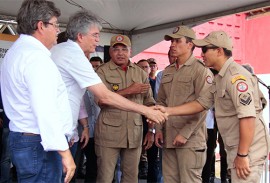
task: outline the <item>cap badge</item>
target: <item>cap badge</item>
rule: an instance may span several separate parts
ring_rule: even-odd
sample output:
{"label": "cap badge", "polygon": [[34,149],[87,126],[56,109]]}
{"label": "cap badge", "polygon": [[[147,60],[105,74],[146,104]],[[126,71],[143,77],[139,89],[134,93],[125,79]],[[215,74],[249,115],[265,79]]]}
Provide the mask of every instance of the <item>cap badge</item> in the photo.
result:
{"label": "cap badge", "polygon": [[122,42],[124,39],[124,37],[122,36],[117,36],[116,39],[117,42]]}
{"label": "cap badge", "polygon": [[177,33],[179,31],[179,27],[177,27],[173,30],[173,34]]}

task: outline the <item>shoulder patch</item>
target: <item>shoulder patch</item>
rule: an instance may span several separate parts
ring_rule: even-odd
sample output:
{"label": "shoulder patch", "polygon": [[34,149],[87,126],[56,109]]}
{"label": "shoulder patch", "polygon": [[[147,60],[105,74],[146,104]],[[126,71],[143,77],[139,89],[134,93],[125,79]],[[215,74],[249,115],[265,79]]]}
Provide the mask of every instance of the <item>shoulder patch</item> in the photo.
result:
{"label": "shoulder patch", "polygon": [[248,85],[244,82],[239,82],[236,87],[238,88],[236,89],[240,92],[244,92],[248,90]]}
{"label": "shoulder patch", "polygon": [[206,82],[209,84],[212,84],[213,82],[213,78],[212,77],[208,75],[206,78]]}
{"label": "shoulder patch", "polygon": [[246,77],[242,75],[239,75],[235,77],[231,80],[231,81],[233,85],[236,81],[240,80],[242,80],[246,81]]}
{"label": "shoulder patch", "polygon": [[249,105],[251,103],[252,99],[250,93],[241,93],[239,96],[239,102],[243,105]]}

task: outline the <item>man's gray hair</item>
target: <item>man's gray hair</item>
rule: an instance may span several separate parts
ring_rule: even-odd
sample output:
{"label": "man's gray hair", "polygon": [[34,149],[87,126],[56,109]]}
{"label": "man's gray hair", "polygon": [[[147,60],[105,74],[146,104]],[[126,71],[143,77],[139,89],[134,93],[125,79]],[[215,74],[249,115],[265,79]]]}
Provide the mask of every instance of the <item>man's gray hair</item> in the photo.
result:
{"label": "man's gray hair", "polygon": [[61,13],[59,9],[55,7],[55,5],[52,1],[40,0],[25,0],[22,4],[17,15],[17,21],[18,25],[17,28],[17,32],[20,34],[25,34],[32,35],[35,31],[37,28],[38,21],[49,22],[52,17],[54,17],[58,18],[61,14]]}
{"label": "man's gray hair", "polygon": [[95,26],[99,28],[100,31],[102,28],[101,24],[97,17],[85,10],[77,12],[75,14],[71,16],[67,25],[67,29],[66,30],[67,34],[67,38],[72,40],[75,41],[77,40],[77,37],[79,33],[83,34],[84,35],[88,33],[90,27]]}

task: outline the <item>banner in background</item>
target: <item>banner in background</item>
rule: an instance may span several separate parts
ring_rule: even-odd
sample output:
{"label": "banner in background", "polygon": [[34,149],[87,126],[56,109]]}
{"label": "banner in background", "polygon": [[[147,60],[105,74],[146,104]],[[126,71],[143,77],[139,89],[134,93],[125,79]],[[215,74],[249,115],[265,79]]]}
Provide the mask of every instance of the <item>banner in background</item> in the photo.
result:
{"label": "banner in background", "polygon": [[13,42],[20,36],[16,35],[0,34],[0,66],[1,66],[3,59],[6,53],[10,47],[13,43]]}

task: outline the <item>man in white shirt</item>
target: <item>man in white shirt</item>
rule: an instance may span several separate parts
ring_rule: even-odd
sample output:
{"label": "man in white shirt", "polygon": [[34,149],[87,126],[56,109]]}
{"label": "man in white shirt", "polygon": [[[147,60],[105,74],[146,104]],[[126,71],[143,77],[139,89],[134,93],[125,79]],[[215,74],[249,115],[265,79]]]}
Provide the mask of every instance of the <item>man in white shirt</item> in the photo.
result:
{"label": "man in white shirt", "polygon": [[17,30],[20,35],[19,39],[14,43],[5,56],[1,69],[1,88],[5,110],[10,122],[9,126],[10,130],[9,141],[12,163],[16,166],[19,182],[52,182],[56,183],[61,181],[62,170],[58,158],[57,150],[62,158],[62,165],[66,173],[65,182],[69,182],[74,174],[75,169],[75,165],[71,155],[67,141],[71,136],[71,127],[72,119],[65,85],[57,68],[51,59],[49,50],[56,42],[59,26],[57,19],[60,15],[60,10],[54,6],[54,2],[42,0],[25,0],[20,9],[17,18],[18,25]]}
{"label": "man in white shirt", "polygon": [[101,26],[97,18],[85,11],[81,11],[74,14],[70,19],[66,29],[68,40],[67,42],[61,43],[55,46],[51,49],[52,57],[58,68],[66,85],[68,93],[70,104],[72,110],[73,124],[73,138],[75,142],[78,141],[77,123],[80,105],[85,89],[91,91],[98,100],[100,104],[112,106],[119,109],[137,112],[146,116],[156,122],[163,122],[167,118],[165,114],[152,108],[134,103],[108,90],[93,69],[86,56],[94,52],[99,41]]}

